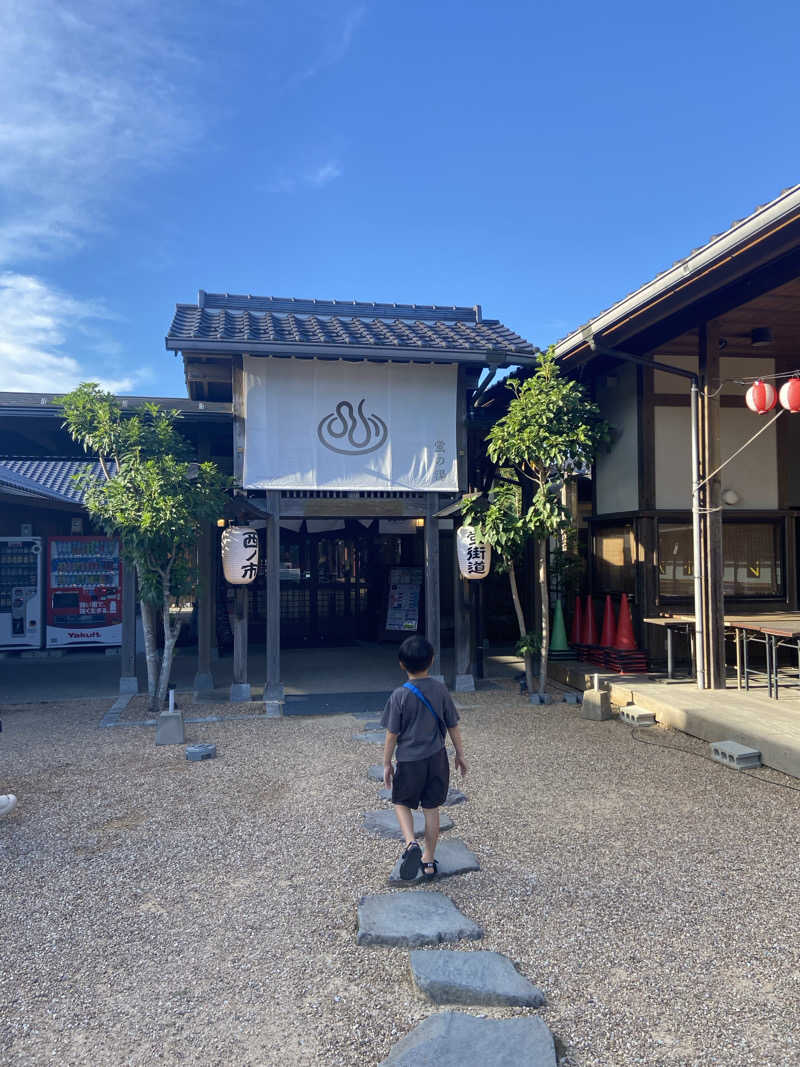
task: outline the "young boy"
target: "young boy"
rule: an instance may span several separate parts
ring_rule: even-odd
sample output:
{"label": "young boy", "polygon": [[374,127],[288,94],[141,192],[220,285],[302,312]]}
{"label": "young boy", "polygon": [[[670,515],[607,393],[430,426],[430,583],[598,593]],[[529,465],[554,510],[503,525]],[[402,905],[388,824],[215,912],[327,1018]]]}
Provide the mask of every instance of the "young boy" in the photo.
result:
{"label": "young boy", "polygon": [[[449,764],[445,746],[445,736],[448,731],[455,748],[455,765],[463,777],[468,772],[458,723],[459,717],[446,686],[427,675],[435,654],[433,647],[423,636],[411,636],[401,644],[397,658],[408,677],[408,683],[394,690],[387,703],[381,722],[387,731],[384,752],[384,785],[392,790],[392,801],[405,843],[400,869],[400,878],[413,880],[422,866],[424,880],[432,880],[438,871],[435,850],[439,835],[439,807],[446,798],[449,786]],[[415,840],[412,811],[421,805],[425,820],[424,851]],[[396,770],[391,766],[396,747]]]}

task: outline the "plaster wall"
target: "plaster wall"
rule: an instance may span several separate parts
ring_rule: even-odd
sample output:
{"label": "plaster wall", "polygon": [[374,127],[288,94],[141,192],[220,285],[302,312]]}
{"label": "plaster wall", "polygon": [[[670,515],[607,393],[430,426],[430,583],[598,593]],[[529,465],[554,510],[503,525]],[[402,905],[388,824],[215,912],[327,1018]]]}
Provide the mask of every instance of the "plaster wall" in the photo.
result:
{"label": "plaster wall", "polygon": [[618,368],[612,381],[597,387],[597,402],[604,417],[614,430],[615,443],[609,452],[602,454],[597,458],[595,468],[597,515],[638,510],[638,444],[636,366],[629,364]]}
{"label": "plaster wall", "polygon": [[[690,493],[691,471],[690,414],[688,407],[655,407],[656,505],[658,509],[688,510],[691,506]],[[726,511],[761,509],[776,509],[778,505],[776,431],[774,425],[754,441],[723,470],[721,477],[722,490],[733,489],[739,494],[739,502],[733,506],[725,506]],[[743,403],[742,408],[721,408],[720,441],[720,454],[723,461],[750,438],[763,424],[759,417],[748,410]]]}

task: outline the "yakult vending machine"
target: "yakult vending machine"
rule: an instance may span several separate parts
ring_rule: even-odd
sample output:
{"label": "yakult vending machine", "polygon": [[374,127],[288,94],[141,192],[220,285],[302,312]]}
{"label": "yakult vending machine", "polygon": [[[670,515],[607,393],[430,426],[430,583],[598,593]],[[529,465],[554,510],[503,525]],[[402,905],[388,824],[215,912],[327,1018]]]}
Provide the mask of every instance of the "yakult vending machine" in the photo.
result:
{"label": "yakult vending machine", "polygon": [[122,576],[119,543],[117,539],[94,536],[67,536],[49,538],[48,545],[46,612],[47,616],[46,639],[47,647],[75,645],[120,645],[122,628],[121,593]]}
{"label": "yakult vending machine", "polygon": [[0,649],[40,648],[42,643],[42,539],[35,537],[1,537],[0,542]]}

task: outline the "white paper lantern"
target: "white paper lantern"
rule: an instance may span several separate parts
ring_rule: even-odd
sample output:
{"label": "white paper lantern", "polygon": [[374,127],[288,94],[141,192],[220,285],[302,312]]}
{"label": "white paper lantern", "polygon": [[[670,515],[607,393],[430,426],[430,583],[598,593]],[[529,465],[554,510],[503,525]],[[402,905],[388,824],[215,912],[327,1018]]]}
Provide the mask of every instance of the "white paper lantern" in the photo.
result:
{"label": "white paper lantern", "polygon": [[457,551],[459,567],[462,577],[472,580],[485,578],[489,573],[491,566],[491,545],[478,539],[474,527],[467,525],[462,525],[457,532]]}
{"label": "white paper lantern", "polygon": [[221,551],[224,577],[232,585],[246,585],[251,583],[258,573],[259,553],[259,542],[257,530],[248,526],[232,526],[223,530],[221,537]]}

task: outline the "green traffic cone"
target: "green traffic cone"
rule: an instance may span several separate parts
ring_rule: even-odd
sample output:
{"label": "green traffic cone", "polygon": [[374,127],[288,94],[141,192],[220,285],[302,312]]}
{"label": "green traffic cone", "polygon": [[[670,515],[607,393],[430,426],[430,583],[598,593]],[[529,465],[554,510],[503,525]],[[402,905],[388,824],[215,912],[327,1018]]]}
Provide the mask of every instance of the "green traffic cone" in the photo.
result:
{"label": "green traffic cone", "polygon": [[561,600],[557,599],[555,605],[551,634],[550,649],[551,652],[565,652],[569,651],[563,613]]}

